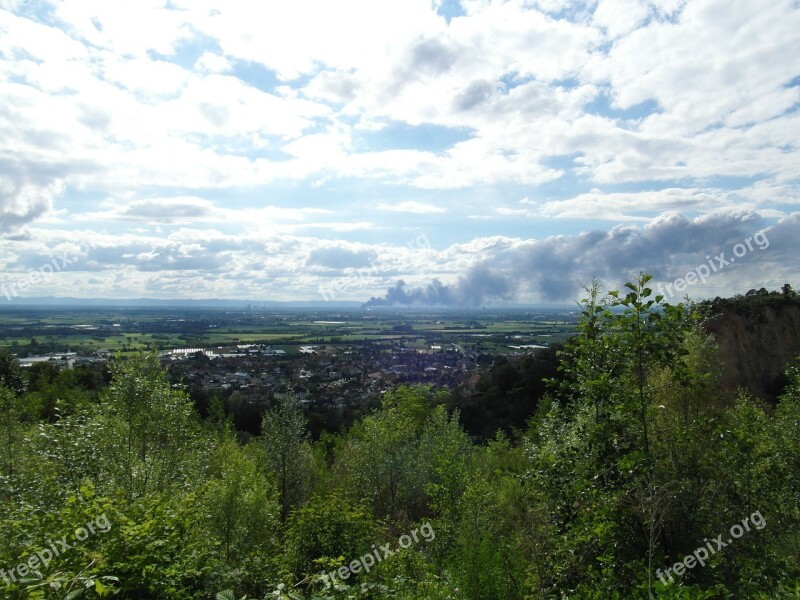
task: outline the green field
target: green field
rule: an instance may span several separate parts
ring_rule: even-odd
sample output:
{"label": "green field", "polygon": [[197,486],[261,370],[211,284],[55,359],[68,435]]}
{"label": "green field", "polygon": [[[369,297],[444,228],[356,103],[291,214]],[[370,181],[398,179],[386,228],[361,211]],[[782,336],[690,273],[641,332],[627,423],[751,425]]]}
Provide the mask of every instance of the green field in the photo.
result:
{"label": "green field", "polygon": [[0,312],[0,347],[6,347],[19,356],[68,351],[84,353],[100,350],[127,353],[143,349],[214,348],[248,343],[269,344],[294,353],[299,345],[326,344],[343,347],[366,343],[399,343],[422,351],[434,344],[456,344],[476,352],[513,352],[510,346],[560,342],[571,335],[574,327],[574,315],[569,311],[403,311],[399,310],[369,311],[357,310],[328,312],[320,310],[242,311],[200,309],[128,309],[124,310],[78,309],[19,309],[3,308]]}

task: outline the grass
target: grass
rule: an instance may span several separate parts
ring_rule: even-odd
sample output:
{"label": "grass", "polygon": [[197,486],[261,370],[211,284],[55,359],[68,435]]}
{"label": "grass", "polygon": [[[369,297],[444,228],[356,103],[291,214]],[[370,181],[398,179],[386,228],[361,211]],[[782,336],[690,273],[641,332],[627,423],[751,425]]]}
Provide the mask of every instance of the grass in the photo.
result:
{"label": "grass", "polygon": [[[248,343],[262,343],[296,352],[297,346],[321,343],[346,345],[361,342],[395,342],[403,339],[408,347],[424,350],[431,344],[461,344],[466,348],[481,352],[511,352],[507,345],[562,341],[572,333],[574,317],[568,313],[553,315],[490,314],[482,311],[456,315],[446,311],[429,313],[388,311],[379,313],[307,311],[264,313],[246,311],[149,309],[109,310],[55,309],[41,310],[4,308],[0,313],[0,344],[14,352],[36,353],[73,351],[84,352],[100,349],[128,353],[141,349],[169,349],[191,347],[214,347]],[[409,331],[394,330],[400,324],[412,326]],[[75,327],[88,324],[98,328],[89,330]],[[505,336],[522,335],[518,340]],[[337,321],[325,323],[314,321]]]}

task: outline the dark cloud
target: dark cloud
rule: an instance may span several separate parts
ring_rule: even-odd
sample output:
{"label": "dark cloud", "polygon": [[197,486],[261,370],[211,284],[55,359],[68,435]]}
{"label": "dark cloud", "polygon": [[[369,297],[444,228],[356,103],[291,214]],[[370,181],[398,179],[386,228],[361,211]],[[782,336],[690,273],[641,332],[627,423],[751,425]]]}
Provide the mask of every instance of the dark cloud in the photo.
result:
{"label": "dark cloud", "polygon": [[486,264],[480,264],[471,268],[453,285],[442,284],[437,278],[425,287],[409,289],[403,280],[399,280],[394,287],[389,289],[383,298],[371,298],[364,306],[395,305],[464,306],[479,306],[492,299],[510,299],[514,287],[508,278],[493,272]]}
{"label": "dark cloud", "polygon": [[[25,194],[17,187],[8,194],[4,191],[0,197],[0,233],[15,232],[22,226],[40,217],[49,211],[52,202],[48,194],[36,197],[36,193],[30,194]],[[0,189],[4,188],[4,182],[0,180]]]}
{"label": "dark cloud", "polygon": [[[54,133],[51,137],[48,130],[37,131],[31,126],[15,133],[29,142],[35,137],[36,144],[48,149],[48,153],[43,156],[37,153],[21,151],[14,153],[0,150],[0,235],[9,236],[18,236],[21,227],[45,215],[51,209],[54,200],[63,190],[67,181],[70,177],[95,173],[99,170],[98,165],[87,160],[75,159],[70,155],[70,148],[64,144],[64,137]],[[23,126],[18,123],[14,123],[18,129]],[[60,159],[51,158],[60,154]]]}
{"label": "dark cloud", "polygon": [[494,94],[495,90],[495,86],[487,80],[474,80],[468,84],[466,88],[457,95],[454,100],[455,107],[459,110],[464,111],[469,110],[490,100]]}
{"label": "dark cloud", "polygon": [[412,50],[412,68],[421,71],[437,75],[441,74],[450,69],[457,59],[457,55],[453,50],[448,48],[440,41],[436,39],[429,39],[419,42]]}
{"label": "dark cloud", "polygon": [[211,206],[209,202],[203,200],[190,198],[185,200],[177,199],[160,200],[154,199],[132,201],[121,213],[124,217],[149,221],[170,222],[181,219],[206,217],[210,214]]}
{"label": "dark cloud", "polygon": [[[641,271],[653,274],[657,280],[670,281],[682,276],[691,268],[708,262],[709,258],[725,251],[730,259],[733,247],[763,230],[769,241],[769,251],[755,247],[738,263],[715,275],[711,285],[723,287],[726,281],[736,281],[739,287],[746,272],[752,286],[758,286],[768,276],[782,277],[786,266],[793,264],[800,245],[800,238],[797,234],[800,213],[795,213],[769,228],[758,213],[735,211],[701,216],[691,220],[678,213],[667,213],[655,218],[644,227],[618,226],[609,231],[591,231],[569,236],[556,236],[528,242],[508,250],[502,250],[472,267],[451,286],[435,279],[427,286],[410,288],[401,280],[382,297],[370,299],[366,305],[432,305],[477,306],[495,300],[509,300],[524,290],[545,301],[572,301],[581,294],[581,286],[596,278],[607,281],[609,285],[618,286]],[[766,264],[777,266],[781,273],[764,273]]]}
{"label": "dark cloud", "polygon": [[20,227],[42,216],[50,210],[53,197],[60,189],[60,180],[65,174],[65,168],[61,165],[57,165],[45,162],[40,163],[24,161],[14,157],[0,155],[0,233],[16,233]]}

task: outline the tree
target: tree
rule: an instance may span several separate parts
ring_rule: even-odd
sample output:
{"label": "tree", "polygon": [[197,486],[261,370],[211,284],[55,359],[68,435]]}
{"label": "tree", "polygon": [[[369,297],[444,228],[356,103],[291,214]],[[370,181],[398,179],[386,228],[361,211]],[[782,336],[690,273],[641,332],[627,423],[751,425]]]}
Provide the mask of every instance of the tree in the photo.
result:
{"label": "tree", "polygon": [[781,398],[775,412],[775,419],[772,425],[777,451],[776,459],[770,470],[772,487],[779,489],[779,498],[774,502],[785,509],[778,513],[774,531],[781,538],[781,545],[787,558],[787,572],[800,570],[800,482],[797,475],[800,470],[800,356],[788,372],[790,383]]}
{"label": "tree", "polygon": [[137,497],[152,491],[162,491],[173,485],[183,483],[188,475],[185,468],[189,459],[194,457],[191,450],[199,425],[191,401],[184,393],[172,389],[156,355],[140,353],[126,360],[117,360],[111,365],[112,381],[103,396],[109,414],[105,415],[107,439],[104,455],[106,467],[114,480],[125,490],[129,497]]}
{"label": "tree", "polygon": [[629,293],[622,295],[614,289],[605,297],[600,296],[598,283],[594,282],[587,290],[589,296],[581,302],[581,315],[577,335],[567,344],[560,369],[565,375],[563,382],[556,382],[559,392],[578,402],[589,402],[593,408],[599,444],[610,451],[608,434],[612,433],[613,424],[606,422],[621,410],[626,418],[636,414],[641,438],[641,450],[645,459],[649,461],[648,408],[649,402],[647,380],[651,373],[666,365],[670,366],[671,376],[676,379],[685,378],[686,369],[682,359],[686,352],[683,343],[699,317],[693,310],[681,304],[673,306],[663,302],[663,295],[654,296],[647,284],[653,276],[641,273],[634,281],[624,284]]}
{"label": "tree", "polygon": [[4,387],[8,389],[17,396],[23,395],[27,388],[25,377],[22,373],[17,360],[5,349],[0,349],[0,387]]}
{"label": "tree", "polygon": [[316,495],[310,498],[308,502],[293,512],[288,522],[287,543],[289,564],[297,576],[314,575],[328,568],[334,570],[370,550],[370,545],[377,542],[377,527],[367,506],[362,502],[355,502],[341,494],[335,492],[329,495]]}
{"label": "tree", "polygon": [[15,465],[21,427],[20,422],[20,411],[19,400],[12,391],[5,387],[0,387],[0,444],[2,448],[1,473],[3,480],[12,483],[15,473]]}
{"label": "tree", "polygon": [[[431,480],[431,452],[423,449],[422,441],[427,427],[435,418],[445,432],[448,428],[443,424],[447,419],[443,404],[446,394],[434,392],[430,387],[422,386],[413,387],[403,386],[383,396],[381,409],[366,417],[352,428],[335,466],[348,490],[356,498],[370,499],[376,514],[397,519],[414,519],[426,514],[428,499],[426,486]],[[442,459],[449,454],[443,452]],[[430,449],[430,442],[425,445]]]}
{"label": "tree", "polygon": [[79,375],[72,369],[60,369],[54,365],[43,362],[32,366],[28,373],[30,380],[30,385],[27,397],[27,401],[30,413],[42,420],[52,421],[67,414],[73,414],[89,404],[91,394],[79,386]]}
{"label": "tree", "polygon": [[274,481],[259,469],[257,462],[247,451],[238,445],[232,432],[227,432],[210,455],[209,479],[203,492],[204,513],[208,514],[208,526],[211,533],[219,543],[222,551],[222,562],[227,565],[233,583],[244,586],[250,593],[261,594],[264,583],[277,574],[276,561],[279,554],[280,524],[280,506]]}
{"label": "tree", "polygon": [[[665,304],[647,285],[651,277],[642,273],[632,282],[626,283],[627,294],[615,290],[602,297],[596,281],[588,290],[588,297],[583,300],[578,335],[567,344],[560,369],[565,378],[553,388],[567,400],[563,407],[555,403],[549,414],[539,422],[536,434],[530,439],[534,478],[549,497],[546,503],[557,508],[564,543],[550,561],[564,565],[557,587],[575,586],[587,593],[628,577],[633,579],[662,555],[659,543],[671,493],[672,480],[661,480],[652,446],[653,399],[658,385],[667,382],[678,389],[694,381],[689,375],[685,344],[699,317],[691,306]],[[623,576],[610,568],[611,563],[629,571]],[[587,581],[581,582],[576,573],[584,573]]]}
{"label": "tree", "polygon": [[685,371],[679,357],[687,352],[682,344],[690,329],[683,304],[675,306],[664,303],[662,294],[651,298],[653,291],[645,285],[652,279],[652,275],[640,273],[633,283],[629,282],[624,285],[630,291],[621,298],[618,291],[610,291],[610,296],[614,299],[610,306],[624,308],[623,313],[610,316],[611,330],[611,340],[622,350],[620,354],[628,375],[632,376],[642,435],[642,445],[645,457],[649,461],[649,445],[647,412],[648,404],[645,386],[646,378],[653,369],[662,365],[670,365],[674,376],[682,377]]}
{"label": "tree", "polygon": [[307,496],[312,465],[312,457],[306,418],[295,396],[291,393],[286,393],[276,404],[265,413],[262,419],[260,440],[267,472],[275,476],[280,497],[282,521],[286,519],[291,508],[301,503]]}

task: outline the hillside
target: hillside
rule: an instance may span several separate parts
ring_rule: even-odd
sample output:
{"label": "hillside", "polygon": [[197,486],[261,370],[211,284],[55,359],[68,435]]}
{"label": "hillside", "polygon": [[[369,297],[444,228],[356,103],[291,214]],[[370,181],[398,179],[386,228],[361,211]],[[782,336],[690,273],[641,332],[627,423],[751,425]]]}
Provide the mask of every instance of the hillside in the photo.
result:
{"label": "hillside", "polygon": [[764,289],[751,291],[730,299],[716,299],[708,303],[712,316],[705,327],[719,345],[721,359],[724,363],[721,384],[726,390],[733,390],[739,387],[746,389],[758,397],[774,402],[787,384],[785,372],[790,362],[800,354],[800,298],[787,284],[782,292],[769,292]]}
{"label": "hillside", "polygon": [[473,383],[458,398],[432,385],[404,385],[376,391],[374,407],[346,428],[312,438],[303,400],[289,389],[263,410],[258,435],[241,432],[218,399],[201,415],[187,392],[171,381],[157,353],[117,356],[108,364],[109,379],[87,380],[80,369],[23,369],[7,350],[0,352],[0,587],[8,600],[172,599],[317,600],[482,600],[750,598],[760,600],[795,598],[800,587],[800,556],[798,552],[800,479],[800,369],[789,368],[787,386],[772,408],[743,394],[725,392],[717,383],[716,345],[698,326],[711,314],[711,326],[724,342],[732,376],[768,387],[779,379],[771,374],[796,345],[798,299],[787,285],[783,294],[760,291],[704,304],[668,305],[647,286],[651,276],[642,274],[621,291],[602,292],[596,282],[582,300],[575,335],[564,344],[512,361],[496,359],[486,379]]}

